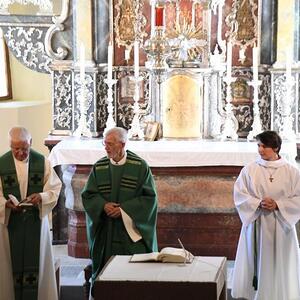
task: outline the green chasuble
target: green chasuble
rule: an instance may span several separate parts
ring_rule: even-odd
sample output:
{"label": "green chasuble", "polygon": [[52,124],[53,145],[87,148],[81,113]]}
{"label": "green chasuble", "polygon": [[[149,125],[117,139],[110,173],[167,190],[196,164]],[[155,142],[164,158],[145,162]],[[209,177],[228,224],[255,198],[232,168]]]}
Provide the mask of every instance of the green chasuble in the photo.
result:
{"label": "green chasuble", "polygon": [[[15,295],[15,300],[36,300],[38,296],[39,255],[40,247],[40,237],[41,221],[39,217],[39,212],[38,208],[32,207],[24,207],[23,211],[17,212],[11,211],[8,226],[11,256],[13,272]],[[8,194],[12,194],[20,201],[21,200],[20,190],[13,157],[11,150],[0,157],[0,174],[4,197],[8,200]],[[29,162],[27,195],[34,193],[38,193],[43,191],[44,173],[44,157],[35,151],[30,150]]]}
{"label": "green chasuble", "polygon": [[[93,273],[92,280],[93,282],[111,255],[127,255],[157,251],[156,225],[157,215],[157,197],[154,180],[150,169],[146,162],[132,152],[127,151],[126,163],[120,166],[111,164],[109,159],[105,157],[98,161],[94,166],[90,174],[82,193],[82,199],[87,217],[87,229],[90,254],[92,259]],[[106,202],[114,202],[119,203],[121,208],[130,216],[143,239],[136,242],[132,241],[125,228],[121,217],[116,219],[108,217],[104,211],[104,206]]]}

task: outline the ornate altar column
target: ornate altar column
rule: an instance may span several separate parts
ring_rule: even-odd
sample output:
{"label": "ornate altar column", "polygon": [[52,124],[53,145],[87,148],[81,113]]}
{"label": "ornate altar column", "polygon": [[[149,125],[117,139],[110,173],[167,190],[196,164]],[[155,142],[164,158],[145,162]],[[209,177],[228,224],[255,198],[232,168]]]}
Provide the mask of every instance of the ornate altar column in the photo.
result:
{"label": "ornate altar column", "polygon": [[85,58],[84,69],[85,73],[84,80],[87,110],[86,119],[87,126],[91,132],[93,136],[97,136],[104,126],[106,114],[104,104],[104,97],[102,91],[105,91],[102,73],[106,67],[98,68],[96,64],[104,61],[94,61],[99,57],[100,50],[106,53],[107,49],[99,49],[104,46],[108,27],[106,23],[99,27],[99,19],[104,18],[107,14],[108,6],[103,2],[98,2],[95,8],[92,0],[83,1],[77,0],[73,0],[69,8],[68,16],[71,16],[72,25],[71,46],[72,51],[66,60],[54,60],[51,66],[53,84],[52,88],[53,100],[53,128],[52,133],[63,135],[70,134],[78,128],[80,117],[80,99],[82,84],[80,78],[80,63],[79,57],[81,44],[84,48]]}
{"label": "ornate altar column", "polygon": [[[276,61],[270,70],[271,76],[271,113],[272,117],[271,122],[271,128],[282,133],[287,131],[285,119],[289,118],[290,121],[288,130],[297,136],[299,136],[299,126],[298,122],[299,116],[299,69],[295,69],[294,59],[295,59],[297,53],[294,53],[294,49],[298,42],[296,36],[299,32],[297,22],[297,16],[299,13],[296,8],[297,1],[293,0],[278,0],[277,30],[277,52]],[[287,76],[287,65],[289,65],[290,71],[290,76]],[[292,81],[296,84],[287,83],[287,81]],[[284,140],[290,137],[283,136]]]}
{"label": "ornate altar column", "polygon": [[[286,56],[287,49],[291,49],[293,52],[294,40],[294,35],[296,23],[295,24],[296,19],[295,0],[278,0],[278,8],[277,31],[277,54],[276,61],[273,68],[281,67],[285,68]],[[294,56],[292,52],[292,57]]]}

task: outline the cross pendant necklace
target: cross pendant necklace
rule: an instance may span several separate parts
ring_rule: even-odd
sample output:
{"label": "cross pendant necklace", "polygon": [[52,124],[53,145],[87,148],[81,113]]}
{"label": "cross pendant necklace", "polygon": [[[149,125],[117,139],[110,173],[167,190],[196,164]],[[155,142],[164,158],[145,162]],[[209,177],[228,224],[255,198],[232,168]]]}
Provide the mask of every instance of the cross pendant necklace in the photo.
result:
{"label": "cross pendant necklace", "polygon": [[268,172],[269,174],[269,181],[272,183],[274,179],[273,174],[275,173],[276,169],[274,169],[273,172]]}

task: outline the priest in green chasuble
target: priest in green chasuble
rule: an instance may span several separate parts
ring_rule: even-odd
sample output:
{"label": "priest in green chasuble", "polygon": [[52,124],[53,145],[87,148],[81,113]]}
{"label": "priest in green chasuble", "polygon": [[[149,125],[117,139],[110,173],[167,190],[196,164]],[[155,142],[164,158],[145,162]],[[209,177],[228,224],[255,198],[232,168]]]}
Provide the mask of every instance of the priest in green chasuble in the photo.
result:
{"label": "priest in green chasuble", "polygon": [[40,154],[31,149],[31,135],[24,127],[13,127],[9,133],[10,150],[0,157],[0,257],[1,261],[0,284],[0,298],[10,300],[58,300],[49,226],[48,215],[56,204],[61,187],[61,181],[51,167],[49,161]]}
{"label": "priest in green chasuble", "polygon": [[95,163],[90,174],[82,193],[82,199],[84,208],[87,216],[88,238],[90,254],[92,261],[92,284],[107,261],[112,255],[129,255],[137,253],[145,253],[157,251],[156,224],[157,216],[157,195],[154,180],[150,169],[146,162],[134,153],[125,149],[127,138],[127,131],[119,127],[115,127],[107,131],[104,140],[105,148],[107,155]]}

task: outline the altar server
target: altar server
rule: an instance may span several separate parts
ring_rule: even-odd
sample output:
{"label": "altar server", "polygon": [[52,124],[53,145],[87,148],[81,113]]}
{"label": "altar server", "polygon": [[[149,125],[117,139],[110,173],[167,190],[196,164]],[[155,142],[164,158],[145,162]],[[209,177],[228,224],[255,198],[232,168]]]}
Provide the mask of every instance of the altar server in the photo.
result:
{"label": "altar server", "polygon": [[[58,299],[48,219],[48,215],[56,204],[61,187],[61,181],[51,167],[49,161],[40,154],[31,149],[31,143],[32,139],[30,134],[24,127],[14,127],[9,132],[9,141],[11,150],[0,157],[0,258],[1,262],[0,281],[0,298],[10,300],[24,299],[29,300],[54,300]],[[10,193],[18,201],[25,200],[26,206],[18,205],[16,201],[10,200]]]}
{"label": "altar server", "polygon": [[280,157],[281,139],[275,131],[266,131],[257,135],[259,159],[249,164],[243,168],[234,186],[234,201],[242,222],[242,227],[237,252],[233,276],[232,297],[260,300],[285,300],[300,299],[299,270],[299,246],[295,226],[300,217],[300,179],[299,170],[287,162],[284,158]]}
{"label": "altar server", "polygon": [[107,156],[99,160],[93,167],[86,184],[82,193],[82,198],[87,217],[88,237],[90,254],[92,261],[92,284],[104,265],[112,255],[127,255],[157,251],[156,225],[157,213],[157,195],[154,180],[150,169],[146,162],[134,153],[125,149],[127,138],[127,131],[119,127],[115,127],[107,131],[104,139],[104,143]]}

